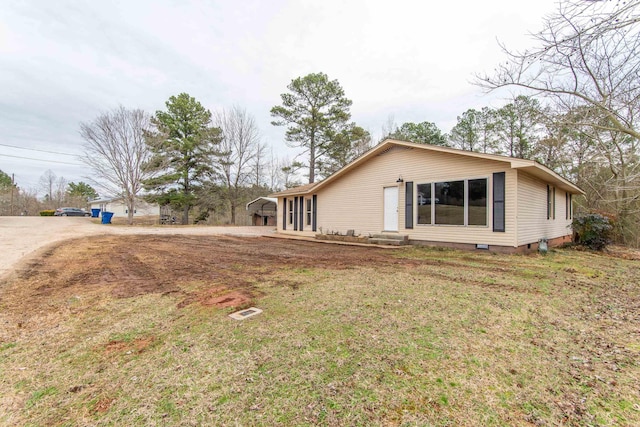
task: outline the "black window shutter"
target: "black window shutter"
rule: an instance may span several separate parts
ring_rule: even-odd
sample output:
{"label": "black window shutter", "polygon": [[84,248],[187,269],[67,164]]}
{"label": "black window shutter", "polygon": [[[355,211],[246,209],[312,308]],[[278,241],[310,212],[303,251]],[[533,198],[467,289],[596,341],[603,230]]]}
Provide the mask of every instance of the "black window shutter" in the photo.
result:
{"label": "black window shutter", "polygon": [[294,210],[293,215],[293,230],[296,231],[298,230],[298,197],[294,197],[293,210]]}
{"label": "black window shutter", "polygon": [[493,173],[493,232],[505,232],[505,172]]}
{"label": "black window shutter", "polygon": [[312,198],[312,231],[316,232],[317,230],[317,223],[316,225],[317,217],[317,195],[313,195]]}
{"label": "black window shutter", "polygon": [[282,220],[283,221],[282,228],[284,230],[286,230],[287,222],[287,208],[288,210],[287,202],[287,198],[283,198],[283,204],[282,215],[283,213]]}
{"label": "black window shutter", "polygon": [[300,197],[299,200],[299,231],[303,231],[304,217],[304,197]]}
{"label": "black window shutter", "polygon": [[548,221],[551,217],[551,189],[549,185],[547,185],[547,219]]}
{"label": "black window shutter", "polygon": [[405,185],[405,229],[413,229],[413,182],[406,182]]}

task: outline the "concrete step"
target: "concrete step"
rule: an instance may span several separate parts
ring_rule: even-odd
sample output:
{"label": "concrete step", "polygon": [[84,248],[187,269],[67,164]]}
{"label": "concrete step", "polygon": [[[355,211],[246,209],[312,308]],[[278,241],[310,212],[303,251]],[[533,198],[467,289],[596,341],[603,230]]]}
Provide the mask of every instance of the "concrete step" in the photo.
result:
{"label": "concrete step", "polygon": [[405,245],[409,245],[408,240],[393,239],[387,238],[376,238],[374,237],[369,239],[369,244],[388,245],[398,246]]}
{"label": "concrete step", "polygon": [[382,239],[395,240],[408,242],[409,240],[409,236],[407,235],[393,234],[375,234],[370,238],[375,239]]}

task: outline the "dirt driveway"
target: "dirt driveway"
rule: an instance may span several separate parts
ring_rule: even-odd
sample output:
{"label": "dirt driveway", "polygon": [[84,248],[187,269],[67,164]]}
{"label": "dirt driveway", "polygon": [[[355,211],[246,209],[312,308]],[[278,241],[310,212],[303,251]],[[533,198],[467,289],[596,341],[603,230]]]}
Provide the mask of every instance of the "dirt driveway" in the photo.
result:
{"label": "dirt driveway", "polygon": [[11,272],[19,262],[32,256],[39,250],[51,244],[65,240],[86,236],[109,235],[224,235],[251,237],[268,235],[275,232],[274,227],[224,227],[202,226],[144,226],[134,227],[98,224],[95,219],[78,217],[0,217],[0,272],[0,279]]}

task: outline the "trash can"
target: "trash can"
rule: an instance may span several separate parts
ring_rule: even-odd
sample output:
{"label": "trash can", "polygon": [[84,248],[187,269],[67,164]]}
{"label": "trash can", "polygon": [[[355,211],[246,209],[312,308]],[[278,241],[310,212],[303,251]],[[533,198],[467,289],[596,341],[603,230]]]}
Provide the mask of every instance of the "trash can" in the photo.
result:
{"label": "trash can", "polygon": [[94,218],[98,218],[100,214],[101,210],[102,209],[96,208],[92,208],[91,211],[91,217]]}
{"label": "trash can", "polygon": [[111,220],[113,215],[113,212],[109,212],[103,211],[102,214],[101,223],[104,224],[111,224]]}

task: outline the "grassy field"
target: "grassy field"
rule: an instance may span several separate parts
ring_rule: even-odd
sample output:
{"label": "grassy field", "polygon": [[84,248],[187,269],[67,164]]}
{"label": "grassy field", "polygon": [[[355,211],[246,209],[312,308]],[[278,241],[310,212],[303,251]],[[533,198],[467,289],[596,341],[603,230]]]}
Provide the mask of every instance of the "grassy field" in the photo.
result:
{"label": "grassy field", "polygon": [[[267,239],[206,239],[189,259],[190,265],[171,265],[193,242],[167,238],[155,243],[114,236],[78,241],[76,246],[52,249],[0,286],[0,424],[40,426],[121,425],[383,425],[387,426],[640,425],[640,261],[573,250],[555,250],[545,255],[501,255],[421,248],[386,250]],[[264,313],[240,322],[226,315],[249,304],[261,308]],[[236,307],[224,307],[225,295],[244,295]],[[130,247],[127,257],[118,258],[113,251]],[[222,250],[225,258],[203,258]],[[146,289],[126,293],[123,289]]]}

